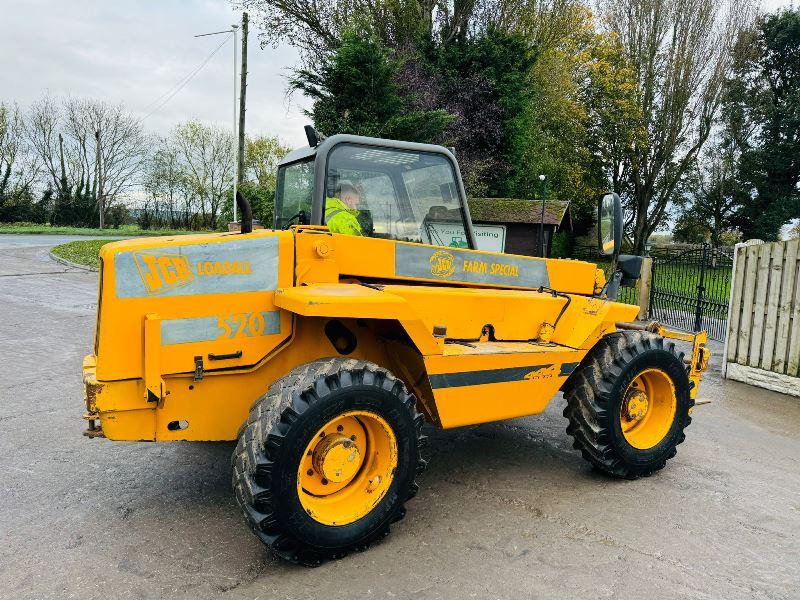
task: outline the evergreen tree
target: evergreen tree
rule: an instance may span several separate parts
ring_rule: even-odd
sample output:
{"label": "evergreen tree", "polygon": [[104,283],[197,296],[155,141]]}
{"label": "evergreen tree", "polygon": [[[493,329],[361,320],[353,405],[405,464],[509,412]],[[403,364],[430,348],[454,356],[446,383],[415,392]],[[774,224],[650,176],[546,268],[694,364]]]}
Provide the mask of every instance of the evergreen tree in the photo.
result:
{"label": "evergreen tree", "polygon": [[435,141],[454,118],[444,110],[413,110],[401,95],[396,79],[400,64],[373,34],[350,30],[344,34],[338,48],[321,59],[319,69],[298,69],[291,81],[291,86],[307,95],[314,101],[312,109],[308,112],[318,130],[327,135],[343,133],[426,142]]}
{"label": "evergreen tree", "polygon": [[792,219],[800,217],[800,105],[800,10],[785,10],[761,17],[754,32],[743,35],[739,42],[736,73],[729,81],[725,107],[736,144],[742,148],[737,177],[740,209],[734,220],[746,238],[776,240],[783,225]]}

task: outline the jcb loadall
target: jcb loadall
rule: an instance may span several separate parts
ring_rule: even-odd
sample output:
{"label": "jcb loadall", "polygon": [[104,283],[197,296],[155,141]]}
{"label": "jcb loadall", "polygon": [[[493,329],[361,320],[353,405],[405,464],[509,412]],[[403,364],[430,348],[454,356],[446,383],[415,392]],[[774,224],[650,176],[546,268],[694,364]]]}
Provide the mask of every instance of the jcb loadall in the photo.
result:
{"label": "jcb loadall", "polygon": [[[640,263],[636,257],[617,257],[621,236],[620,199],[611,193],[599,202],[600,251],[613,255],[617,267],[609,283],[595,264],[477,251],[460,172],[453,154],[444,147],[341,135],[318,142],[312,129],[307,147],[289,154],[278,167],[274,230],[250,231],[245,204],[242,232],[130,240],[105,245],[101,252],[100,290],[94,350],[83,362],[89,436],[120,440],[238,440],[232,459],[232,482],[236,498],[255,534],[279,556],[309,565],[368,546],[405,514],[404,503],[417,492],[415,478],[426,465],[420,454],[422,421],[449,428],[541,413],[560,389],[566,398],[567,432],[585,458],[604,473],[632,479],[661,469],[682,441],[708,355],[704,334],[690,335],[632,323],[639,308],[615,302],[618,286],[636,281]],[[344,211],[353,235],[334,233],[333,216]],[[688,361],[665,336],[694,342]],[[455,235],[466,240],[468,248],[447,247]]]}

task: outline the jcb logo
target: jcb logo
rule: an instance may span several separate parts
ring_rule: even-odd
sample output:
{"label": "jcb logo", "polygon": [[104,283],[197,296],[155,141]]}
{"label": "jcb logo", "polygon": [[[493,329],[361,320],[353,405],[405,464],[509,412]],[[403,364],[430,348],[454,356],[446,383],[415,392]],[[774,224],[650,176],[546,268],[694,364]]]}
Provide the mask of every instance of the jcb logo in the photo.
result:
{"label": "jcb logo", "polygon": [[556,372],[555,365],[541,365],[528,373],[524,375],[523,380],[534,380],[549,379],[555,376]]}
{"label": "jcb logo", "polygon": [[455,272],[455,259],[452,253],[445,251],[437,251],[432,254],[430,258],[431,274],[437,277],[444,278],[450,277]]}
{"label": "jcb logo", "polygon": [[156,294],[192,283],[194,277],[188,260],[185,256],[178,254],[152,254],[144,252],[135,252],[134,257],[142,280],[149,294]]}

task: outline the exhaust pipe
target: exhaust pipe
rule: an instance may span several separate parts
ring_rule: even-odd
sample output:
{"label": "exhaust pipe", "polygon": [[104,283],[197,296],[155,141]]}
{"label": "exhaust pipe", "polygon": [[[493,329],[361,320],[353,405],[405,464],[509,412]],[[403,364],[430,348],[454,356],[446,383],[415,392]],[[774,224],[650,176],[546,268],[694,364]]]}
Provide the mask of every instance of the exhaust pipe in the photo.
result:
{"label": "exhaust pipe", "polygon": [[253,228],[253,218],[251,206],[238,189],[236,195],[236,200],[241,216],[240,232],[244,234],[252,232]]}

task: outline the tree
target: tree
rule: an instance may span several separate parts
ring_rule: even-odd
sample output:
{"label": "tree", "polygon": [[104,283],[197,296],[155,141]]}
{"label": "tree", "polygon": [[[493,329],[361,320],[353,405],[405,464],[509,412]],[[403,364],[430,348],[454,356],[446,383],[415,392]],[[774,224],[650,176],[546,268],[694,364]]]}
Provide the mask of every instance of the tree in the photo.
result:
{"label": "tree", "polygon": [[439,2],[435,0],[240,0],[241,6],[254,16],[254,21],[261,30],[262,45],[286,42],[299,49],[306,65],[314,64],[320,55],[337,49],[348,29],[369,30],[376,34],[383,45],[393,50],[424,47],[429,45],[442,46],[459,43],[492,29],[508,33],[521,33],[537,48],[545,48],[564,34],[565,25],[576,7],[583,7],[582,2],[574,0],[458,0],[451,2]]}
{"label": "tree", "polygon": [[54,192],[55,219],[64,224],[103,225],[106,211],[123,194],[130,191],[137,182],[137,177],[145,151],[145,139],[140,122],[125,111],[122,104],[114,105],[95,100],[70,98],[62,101],[46,96],[33,104],[28,115],[27,140],[44,169],[49,185]]}
{"label": "tree", "polygon": [[[581,227],[589,226],[595,196],[614,182],[619,190],[627,185],[627,171],[622,167],[635,140],[646,138],[636,96],[635,76],[618,36],[597,29],[595,18],[581,0],[484,0],[450,3],[374,0],[324,0],[311,3],[300,0],[253,0],[245,2],[265,31],[263,39],[284,39],[301,50],[303,66],[293,84],[315,101],[311,115],[319,129],[327,133],[345,131],[413,140],[433,141],[455,147],[468,195],[534,197],[539,189],[539,174],[547,174],[551,194],[572,201]],[[397,127],[398,114],[412,126]]]}
{"label": "tree", "polygon": [[[271,227],[273,220],[277,166],[279,161],[289,152],[289,148],[282,143],[276,136],[261,135],[255,138],[247,138],[246,145],[244,181],[239,188],[246,200],[250,203],[254,218],[267,227]],[[221,220],[226,223],[232,220],[232,207],[230,203],[223,205]]]}
{"label": "tree", "polygon": [[31,151],[26,138],[26,125],[23,113],[17,105],[6,105],[0,101],[0,221],[39,221],[42,217],[42,206],[35,201],[33,186],[41,170],[35,155]]}
{"label": "tree", "polygon": [[612,190],[623,195],[629,195],[631,190],[630,161],[631,149],[644,146],[647,141],[647,133],[641,107],[637,101],[637,84],[636,75],[627,57],[619,37],[614,32],[597,32],[592,28],[587,32],[588,40],[579,56],[583,55],[581,70],[584,76],[578,79],[584,82],[580,89],[581,101],[587,112],[586,135],[586,146],[590,154],[587,164],[592,174],[591,179],[593,183]]}
{"label": "tree", "polygon": [[322,58],[318,69],[299,69],[291,80],[291,87],[302,92],[314,101],[313,108],[307,112],[319,130],[327,135],[342,133],[399,139],[422,142],[430,142],[437,138],[453,118],[445,110],[412,110],[402,97],[396,80],[399,64],[377,38],[370,33],[346,31],[336,51]]}
{"label": "tree", "polygon": [[741,188],[740,210],[734,219],[746,238],[776,240],[783,225],[793,218],[800,217],[800,102],[800,10],[786,10],[761,17],[753,29],[742,33],[737,46],[737,62],[733,75],[729,80],[725,108],[729,114],[734,141],[740,151],[736,184]]}
{"label": "tree", "polygon": [[[535,61],[534,50],[523,35],[490,28],[479,35],[438,47],[430,53],[431,70],[438,74],[439,102],[455,118],[444,133],[448,143],[455,146],[470,194],[485,196],[506,196],[511,192],[516,163],[515,137],[520,128],[525,127],[524,118],[534,99],[531,87],[531,71]],[[522,196],[530,197],[530,191]]]}
{"label": "tree", "polygon": [[549,192],[554,197],[570,201],[573,227],[577,233],[584,233],[591,227],[596,213],[596,198],[610,188],[620,192],[626,188],[627,176],[624,166],[630,147],[644,136],[635,94],[635,79],[617,35],[597,29],[595,18],[587,8],[573,6],[572,10],[562,12],[559,21],[558,35],[549,34],[547,47],[537,51],[537,58],[529,76],[531,99],[522,118],[517,120],[514,131],[513,175],[510,193],[517,197],[528,197],[540,189],[539,174],[546,174]]}
{"label": "tree", "polygon": [[55,196],[68,199],[71,193],[70,182],[67,176],[63,139],[60,129],[62,118],[61,108],[51,96],[45,96],[32,105],[29,112],[28,126],[27,130],[28,140],[39,159],[50,180]]}
{"label": "tree", "polygon": [[190,121],[176,127],[173,135],[180,158],[184,165],[187,184],[197,199],[199,225],[213,229],[217,227],[220,210],[225,201],[231,202],[229,189],[232,189],[234,173],[233,144],[232,135],[227,131],[215,126],[206,126],[194,121]]}
{"label": "tree", "polygon": [[602,10],[608,27],[619,37],[635,76],[637,104],[642,116],[646,136],[631,147],[626,158],[630,190],[624,197],[633,215],[632,230],[633,252],[643,253],[648,238],[663,220],[675,190],[691,167],[711,132],[715,116],[722,100],[723,85],[732,68],[732,47],[740,32],[751,21],[752,9],[746,0],[728,0],[724,2],[709,0],[604,0]]}
{"label": "tree", "polygon": [[162,225],[171,228],[190,227],[193,210],[193,196],[189,188],[188,176],[173,136],[155,136],[150,143],[153,149],[143,166],[142,187],[148,198],[145,205],[141,207],[146,213],[149,227],[152,221],[158,221],[155,225]]}
{"label": "tree", "polygon": [[245,155],[243,179],[266,189],[274,189],[278,163],[291,149],[282,142],[277,136],[261,135],[254,138],[247,138],[245,146]]}
{"label": "tree", "polygon": [[676,191],[675,205],[681,213],[673,233],[677,241],[696,243],[709,241],[715,247],[721,245],[721,238],[725,232],[733,229],[742,205],[742,196],[736,177],[737,158],[734,148],[723,131],[714,136],[703,153],[694,161],[685,178]]}
{"label": "tree", "polygon": [[497,12],[490,10],[491,0],[480,2],[474,1],[447,3],[430,0],[242,0],[241,5],[250,13],[261,30],[263,44],[285,41],[300,49],[306,64],[315,64],[317,57],[338,49],[350,30],[370,31],[378,35],[380,43],[391,48],[405,47],[432,41],[435,37],[446,42],[463,39],[468,31],[476,27],[476,18],[480,15],[488,21]]}
{"label": "tree", "polygon": [[0,101],[0,199],[29,192],[39,173],[39,164],[29,147],[26,137],[26,125],[22,112],[17,105],[6,105]]}
{"label": "tree", "polygon": [[144,151],[146,138],[139,120],[126,112],[122,104],[111,104],[96,100],[69,98],[64,102],[65,116],[65,131],[72,142],[70,154],[75,172],[79,173],[78,185],[96,200],[100,228],[104,226],[106,212],[114,203],[120,194],[131,189],[136,181]]}
{"label": "tree", "polygon": [[[233,159],[231,155],[232,139],[228,131],[192,122],[177,125],[167,136],[154,136],[150,143],[152,150],[145,163],[141,183],[145,196],[138,202],[137,211],[139,223],[144,228],[224,228],[232,218]],[[259,136],[246,139],[244,179],[239,188],[251,204],[255,218],[271,224],[275,190],[275,176],[278,161],[288,152],[288,148],[275,136]]]}

